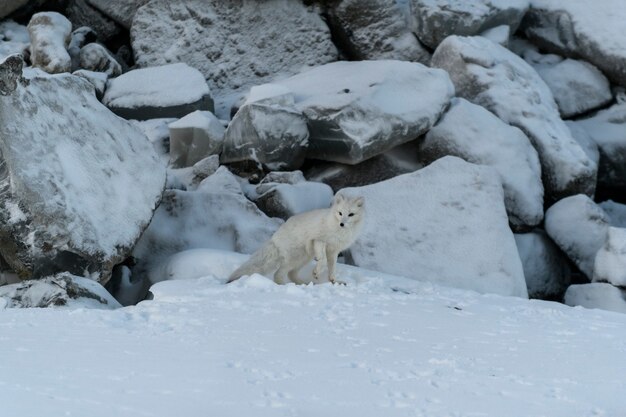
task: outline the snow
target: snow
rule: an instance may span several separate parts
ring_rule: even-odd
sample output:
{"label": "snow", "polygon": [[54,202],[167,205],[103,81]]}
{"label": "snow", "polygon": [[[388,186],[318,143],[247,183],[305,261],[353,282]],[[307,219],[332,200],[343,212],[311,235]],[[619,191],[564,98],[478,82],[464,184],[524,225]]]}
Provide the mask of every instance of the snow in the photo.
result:
{"label": "snow", "polygon": [[19,54],[23,53],[30,43],[30,37],[26,27],[11,20],[6,20],[4,21],[0,21],[0,61],[10,55],[19,53]]}
{"label": "snow", "polygon": [[183,63],[178,63],[155,67],[132,70],[116,78],[110,80],[103,101],[108,107],[131,108],[137,108],[145,106],[152,106],[165,107],[193,103],[210,94],[209,87],[205,81],[203,75],[197,70]]}
{"label": "snow", "polygon": [[626,228],[626,205],[615,202],[611,200],[608,200],[603,202],[599,203],[599,205],[609,217],[609,222],[611,226],[618,227]]}
{"label": "snow", "polygon": [[618,416],[624,409],[626,361],[622,360],[626,335],[626,315],[566,306],[555,303],[480,295],[339,265],[339,273],[349,285],[279,286],[256,274],[225,286],[226,272],[244,259],[239,254],[199,252],[189,256],[188,263],[202,262],[207,256],[213,260],[201,278],[161,282],[153,287],[154,300],[114,311],[93,310],[28,309],[3,311],[0,375],[2,413],[11,416],[55,416],[126,417],[142,415],[154,417],[189,416],[323,416],[518,417]]}
{"label": "snow", "polygon": [[626,313],[626,292],[608,283],[589,283],[591,284],[574,285],[570,286],[567,291],[564,298],[564,304],[572,306],[580,306],[591,309],[600,309],[622,313]]}
{"label": "snow", "polygon": [[604,245],[598,251],[595,258],[593,276],[593,282],[607,282],[611,284],[622,288],[626,287],[626,228],[609,227]]}

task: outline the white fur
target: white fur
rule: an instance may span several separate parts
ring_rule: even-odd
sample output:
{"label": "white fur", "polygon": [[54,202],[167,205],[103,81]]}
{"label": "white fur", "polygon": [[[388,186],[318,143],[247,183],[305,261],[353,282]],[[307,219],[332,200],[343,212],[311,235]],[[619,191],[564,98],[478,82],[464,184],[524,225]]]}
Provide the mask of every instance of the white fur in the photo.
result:
{"label": "white fur", "polygon": [[297,274],[300,269],[313,259],[317,262],[313,272],[314,279],[319,280],[325,261],[328,269],[328,278],[330,282],[335,282],[335,267],[338,254],[343,250],[349,247],[355,240],[361,227],[364,214],[364,202],[362,197],[350,198],[337,194],[330,208],[314,210],[299,214],[289,218],[259,250],[252,255],[250,259],[232,273],[227,282],[231,282],[245,275],[256,273],[267,275],[274,272],[274,280],[278,283],[284,283],[288,281],[297,282]]}

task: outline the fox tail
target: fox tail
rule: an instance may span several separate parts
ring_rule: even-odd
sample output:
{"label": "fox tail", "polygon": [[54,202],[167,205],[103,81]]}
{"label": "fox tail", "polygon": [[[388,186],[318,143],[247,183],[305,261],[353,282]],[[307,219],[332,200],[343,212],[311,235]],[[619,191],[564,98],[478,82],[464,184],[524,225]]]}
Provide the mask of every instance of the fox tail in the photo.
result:
{"label": "fox tail", "polygon": [[258,250],[244,263],[231,274],[227,282],[229,283],[234,281],[245,275],[249,275],[255,273],[266,275],[278,269],[279,265],[279,253],[275,244],[271,241],[266,243]]}

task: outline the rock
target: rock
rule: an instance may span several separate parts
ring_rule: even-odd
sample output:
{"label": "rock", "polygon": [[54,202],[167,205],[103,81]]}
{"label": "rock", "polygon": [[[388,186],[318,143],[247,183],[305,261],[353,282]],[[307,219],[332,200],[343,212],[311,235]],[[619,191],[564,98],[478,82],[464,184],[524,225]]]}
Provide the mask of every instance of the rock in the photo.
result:
{"label": "rock", "polygon": [[[222,99],[234,92],[267,82],[277,77],[292,75],[301,71],[304,67],[320,65],[337,59],[338,53],[331,40],[330,31],[314,8],[304,6],[300,0],[271,0],[248,2],[237,0],[225,6],[222,0],[185,0],[174,2],[166,0],[153,0],[138,10],[131,26],[131,38],[137,64],[141,67],[160,65],[175,62],[184,62],[200,70],[209,83],[212,90]],[[217,107],[227,109],[230,103]],[[218,117],[224,118],[225,114],[218,112]]]}
{"label": "rock", "polygon": [[89,4],[103,13],[127,29],[130,29],[132,21],[138,9],[150,0],[86,0]]}
{"label": "rock", "polygon": [[511,27],[507,25],[503,25],[488,29],[480,34],[480,36],[484,37],[504,47],[508,47],[511,34]]}
{"label": "rock", "polygon": [[114,309],[122,306],[97,282],[87,278],[76,276],[66,273],[61,273],[56,275],[43,278],[39,280],[28,280],[23,282],[0,287],[0,308],[34,308],[67,307],[75,309],[89,308],[106,309]]}
{"label": "rock", "polygon": [[169,153],[170,146],[169,129],[169,125],[177,120],[176,118],[160,118],[156,119],[151,119],[142,121],[132,120],[131,122],[139,128],[153,145],[159,156],[160,156],[164,166],[167,166],[170,158]]}
{"label": "rock", "polygon": [[531,7],[522,22],[520,29],[532,41],[547,51],[575,58],[580,58],[591,63],[600,69],[611,81],[626,87],[626,38],[623,34],[623,26],[626,19],[626,13],[622,0],[605,0],[601,2],[592,2],[581,0],[575,0],[564,2],[556,0],[531,0]]}
{"label": "rock", "polygon": [[18,82],[21,81],[26,82],[22,76],[22,69],[24,65],[24,62],[21,55],[11,55],[0,62],[0,96],[9,95],[18,87]]}
{"label": "rock", "polygon": [[84,46],[80,51],[80,66],[84,69],[92,71],[105,73],[110,77],[116,77],[122,74],[122,67],[105,47],[97,43],[91,43]]}
{"label": "rock", "polygon": [[626,190],[626,103],[618,103],[605,110],[600,111],[592,117],[573,122],[573,124],[583,128],[597,145],[599,150],[600,155],[598,169],[598,184],[601,186],[614,187],[618,187]]}
{"label": "rock", "polygon": [[610,225],[614,227],[626,228],[626,205],[615,202],[611,200],[610,200],[599,203],[599,205],[602,209],[608,216]]}
{"label": "rock", "polygon": [[598,146],[591,137],[585,128],[573,121],[566,121],[566,124],[570,131],[573,137],[578,143],[581,147],[590,160],[593,161],[599,168],[600,160],[600,155]]}
{"label": "rock", "polygon": [[[24,79],[20,79],[0,95],[0,153],[2,161],[0,184],[3,198],[0,202],[0,252],[22,279],[42,277],[65,271],[75,274],[87,275],[105,284],[114,265],[124,260],[148,223],[160,198],[165,180],[165,168],[161,166],[151,145],[140,131],[107,110],[95,97],[92,86],[82,78],[70,75],[49,76],[38,70],[30,70]],[[0,65],[0,73],[7,69],[8,60]],[[17,67],[13,76],[18,77],[22,74]]]}
{"label": "rock", "polygon": [[72,25],[66,17],[56,12],[41,12],[32,16],[28,25],[28,29],[31,41],[31,59],[32,65],[52,74],[71,71],[71,59],[67,50],[71,36]]}
{"label": "rock", "polygon": [[287,79],[277,82],[294,94],[296,107],[307,117],[310,136],[307,157],[350,164],[356,164],[401,144],[415,139],[432,127],[446,108],[454,94],[454,89],[447,74],[442,70],[428,68],[418,63],[380,60],[379,61],[337,62],[318,67]]}
{"label": "rock", "polygon": [[170,149],[170,165],[175,168],[186,167],[191,166],[209,156],[218,154],[221,152],[224,140],[225,129],[221,122],[210,111],[195,111],[174,122],[169,125]]}
{"label": "rock", "polygon": [[244,161],[252,161],[262,164],[272,170],[286,170],[299,168],[303,163],[308,144],[309,132],[307,126],[307,120],[300,110],[296,108],[293,94],[284,88],[270,84],[266,84],[251,89],[250,95],[244,104],[239,109],[226,129],[223,152],[220,159],[222,163],[230,163]]}
{"label": "rock", "polygon": [[597,252],[605,242],[609,226],[609,219],[605,212],[586,195],[576,195],[564,199],[556,203],[545,212],[545,228],[548,235],[579,268],[590,280],[593,276],[594,260]]}
{"label": "rock", "polygon": [[0,19],[1,19],[9,15],[13,12],[17,10],[21,7],[27,4],[30,0],[3,0],[0,4]]}
{"label": "rock", "polygon": [[609,227],[605,242],[603,246],[598,250],[595,258],[593,274],[593,282],[605,282],[622,288],[626,288],[626,228]]}
{"label": "rock", "polygon": [[573,285],[568,288],[564,297],[564,303],[570,306],[580,306],[591,309],[599,309],[623,313],[626,313],[626,291],[620,289],[609,284],[603,283],[590,283],[592,284]]}
{"label": "rock", "polygon": [[523,57],[537,72],[550,89],[558,106],[562,118],[570,118],[606,105],[613,99],[608,79],[594,66],[584,61],[569,59],[565,59],[556,55],[543,55],[533,51],[528,51]]}
{"label": "rock", "polygon": [[528,8],[529,0],[513,0],[504,2],[496,0],[481,0],[469,2],[462,0],[409,0],[411,5],[413,21],[413,29],[420,41],[434,50],[449,35],[462,35],[467,36],[478,35],[490,28],[494,28],[503,25],[509,26],[511,33],[515,32]]}
{"label": "rock", "polygon": [[527,229],[537,225],[543,220],[543,187],[541,181],[541,168],[537,154],[524,133],[520,130],[505,123],[483,107],[475,105],[463,99],[454,99],[450,108],[439,121],[426,135],[424,140],[420,142],[418,154],[423,162],[428,163],[447,155],[457,156],[469,162],[493,167],[500,176],[504,190],[505,204],[511,225],[517,230]]}
{"label": "rock", "polygon": [[399,4],[394,0],[342,0],[331,6],[328,12],[329,23],[336,39],[342,50],[347,52],[353,60],[365,60],[388,59],[428,63],[430,59],[430,54],[419,42],[411,32],[407,24],[407,20],[403,13]]}
{"label": "rock", "polygon": [[538,229],[529,233],[515,234],[515,240],[523,267],[526,284],[530,298],[550,300],[561,300],[571,281],[571,271],[565,256],[543,231]]}
{"label": "rock", "polygon": [[194,164],[192,167],[187,167],[168,170],[168,179],[166,188],[171,189],[177,189],[185,191],[194,191],[202,181],[216,172],[220,166],[219,163],[219,155],[211,155]]}
{"label": "rock", "polygon": [[72,73],[80,69],[80,52],[83,46],[89,43],[96,42],[97,36],[93,30],[88,27],[84,26],[80,27],[72,32],[71,39],[68,48],[68,52],[71,58],[72,64]]}
{"label": "rock", "polygon": [[28,49],[30,42],[28,30],[25,26],[19,24],[11,20],[7,20],[0,22],[0,61],[11,55],[18,54],[24,54]]}
{"label": "rock", "polygon": [[180,118],[196,110],[204,110],[213,111],[213,103],[208,86],[200,72],[185,64],[179,63],[130,71],[110,81],[102,102],[115,113],[124,118],[142,120],[171,117]]}
{"label": "rock", "polygon": [[348,258],[358,267],[404,276],[418,280],[480,292],[522,297],[528,296],[522,267],[503,203],[504,198],[499,176],[492,168],[471,164],[455,157],[444,157],[421,170],[372,185],[342,190],[342,194],[364,196],[367,211],[362,232],[349,251]]}
{"label": "rock", "polygon": [[569,195],[581,194],[594,195],[597,168],[573,138],[570,131],[561,119],[555,102],[549,89],[533,68],[522,59],[505,48],[481,37],[465,37],[451,36],[441,43],[434,54],[431,65],[448,70],[456,89],[457,95],[486,108],[491,111],[504,121],[519,128],[526,134],[537,151],[541,162],[543,182],[547,201],[552,202]]}
{"label": "rock", "polygon": [[97,35],[97,39],[101,42],[110,42],[115,43],[117,39],[128,35],[123,33],[122,27],[90,5],[86,0],[64,0],[68,3],[63,14],[71,21],[74,27],[90,27]]}
{"label": "rock", "polygon": [[74,72],[73,71],[73,75],[83,78],[90,82],[93,86],[95,90],[96,97],[100,100],[103,96],[105,91],[108,78],[107,74],[102,72],[97,72],[85,70],[78,70]]}
{"label": "rock", "polygon": [[333,162],[315,161],[306,169],[305,175],[308,180],[327,184],[336,192],[343,188],[364,186],[382,181],[423,168],[417,157],[417,141],[411,141],[355,165],[350,165]]}

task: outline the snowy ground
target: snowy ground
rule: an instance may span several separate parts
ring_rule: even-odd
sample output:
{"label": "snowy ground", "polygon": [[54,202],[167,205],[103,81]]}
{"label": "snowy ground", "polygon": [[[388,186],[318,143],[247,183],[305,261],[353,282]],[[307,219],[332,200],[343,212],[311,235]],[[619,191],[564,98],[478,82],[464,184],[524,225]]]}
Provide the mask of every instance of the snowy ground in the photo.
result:
{"label": "snowy ground", "polygon": [[221,278],[211,277],[161,282],[152,288],[156,299],[118,310],[14,309],[0,311],[0,415],[4,417],[57,416],[186,416],[444,416],[545,417],[626,416],[626,315],[567,307],[561,304],[495,296],[485,296],[342,266],[338,273],[349,285],[279,286],[257,274],[226,286]]}

